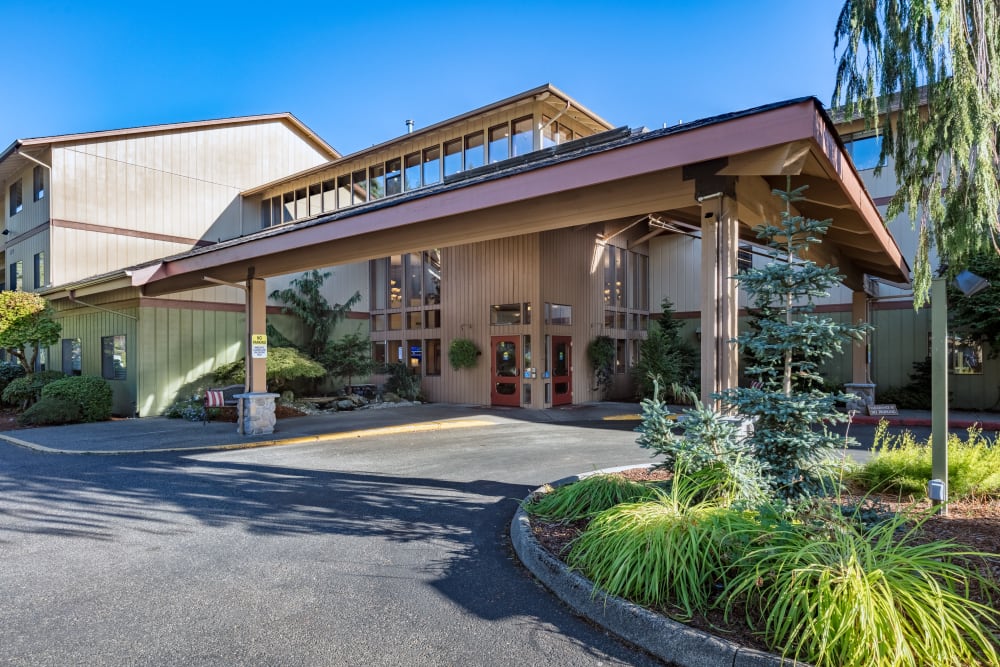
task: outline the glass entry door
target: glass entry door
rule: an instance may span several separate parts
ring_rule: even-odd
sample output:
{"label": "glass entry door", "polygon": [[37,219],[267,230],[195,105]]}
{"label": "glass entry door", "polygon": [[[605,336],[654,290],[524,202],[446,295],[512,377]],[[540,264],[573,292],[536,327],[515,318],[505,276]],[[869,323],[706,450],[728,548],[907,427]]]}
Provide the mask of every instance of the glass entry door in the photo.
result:
{"label": "glass entry door", "polygon": [[551,352],[552,368],[552,405],[572,404],[572,338],[568,336],[551,336],[552,348]]}
{"label": "glass entry door", "polygon": [[493,405],[520,407],[520,370],[518,365],[520,357],[519,353],[520,336],[495,336],[491,337],[492,364],[491,401]]}

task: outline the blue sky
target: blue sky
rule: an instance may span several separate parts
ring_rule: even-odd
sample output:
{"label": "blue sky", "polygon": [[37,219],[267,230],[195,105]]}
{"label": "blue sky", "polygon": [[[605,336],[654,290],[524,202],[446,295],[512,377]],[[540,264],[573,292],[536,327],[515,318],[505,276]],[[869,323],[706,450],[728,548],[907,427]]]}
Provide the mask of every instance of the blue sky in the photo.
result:
{"label": "blue sky", "polygon": [[131,2],[36,2],[5,7],[5,45],[10,54],[5,102],[0,107],[0,146],[21,138],[289,110],[344,154],[402,135],[407,117],[422,127],[545,83],[552,83],[615,125],[658,127],[799,96],[814,95],[829,104],[834,76],[833,28],[841,3],[837,0],[601,2],[477,2],[377,3],[370,0],[280,3],[177,2],[158,4]]}

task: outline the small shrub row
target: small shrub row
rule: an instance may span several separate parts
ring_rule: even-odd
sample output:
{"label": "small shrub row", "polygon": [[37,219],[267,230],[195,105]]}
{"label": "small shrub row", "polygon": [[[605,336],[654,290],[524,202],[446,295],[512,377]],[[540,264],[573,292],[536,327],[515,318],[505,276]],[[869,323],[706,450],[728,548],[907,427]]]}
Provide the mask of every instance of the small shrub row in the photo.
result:
{"label": "small shrub row", "polygon": [[[967,568],[968,559],[986,556],[947,542],[919,543],[919,528],[928,516],[897,515],[879,522],[865,522],[857,516],[844,516],[833,503],[824,514],[811,503],[809,513],[799,513],[793,505],[774,500],[748,510],[711,496],[710,483],[678,470],[669,491],[653,490],[653,499],[616,505],[596,515],[574,543],[566,560],[606,592],[667,611],[683,620],[718,609],[728,618],[739,612],[772,650],[819,667],[847,667],[933,664],[948,667],[1000,664],[995,639],[1000,622],[997,610],[966,598],[970,585],[996,591],[996,583]],[[604,485],[575,483],[574,503],[560,503],[563,510],[549,513],[549,518],[578,516],[575,506],[599,505],[607,498]],[[546,506],[542,497],[527,505],[527,511]]]}
{"label": "small shrub row", "polygon": [[3,391],[2,398],[6,402],[28,406],[19,418],[20,423],[33,425],[65,424],[79,421],[90,422],[107,420],[111,417],[113,395],[109,384],[104,379],[90,376],[68,376],[56,371],[46,371],[13,379]]}
{"label": "small shrub row", "polygon": [[[919,441],[909,430],[897,435],[888,433],[888,423],[882,421],[876,430],[872,458],[853,472],[852,477],[866,488],[892,493],[925,495],[927,482],[932,476],[932,462],[931,439]],[[981,430],[970,427],[966,440],[955,434],[948,435],[948,476],[949,496],[954,499],[976,496],[1000,497],[1000,447],[983,436]]]}

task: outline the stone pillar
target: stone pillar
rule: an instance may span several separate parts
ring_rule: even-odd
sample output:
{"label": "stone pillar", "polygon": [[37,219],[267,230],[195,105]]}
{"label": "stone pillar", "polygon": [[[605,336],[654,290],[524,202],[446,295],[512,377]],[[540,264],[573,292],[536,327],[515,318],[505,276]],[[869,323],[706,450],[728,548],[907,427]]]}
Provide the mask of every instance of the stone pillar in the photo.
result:
{"label": "stone pillar", "polygon": [[738,271],[738,221],[736,215],[736,202],[730,197],[719,196],[702,202],[701,279],[701,400],[707,406],[718,405],[711,395],[738,386],[738,348],[729,341],[737,337],[738,311],[738,294],[736,281],[732,278]]}
{"label": "stone pillar", "polygon": [[276,421],[275,410],[275,400],[280,394],[261,392],[263,393],[249,392],[235,395],[238,402],[238,427],[237,432],[244,435],[265,435],[273,433]]}

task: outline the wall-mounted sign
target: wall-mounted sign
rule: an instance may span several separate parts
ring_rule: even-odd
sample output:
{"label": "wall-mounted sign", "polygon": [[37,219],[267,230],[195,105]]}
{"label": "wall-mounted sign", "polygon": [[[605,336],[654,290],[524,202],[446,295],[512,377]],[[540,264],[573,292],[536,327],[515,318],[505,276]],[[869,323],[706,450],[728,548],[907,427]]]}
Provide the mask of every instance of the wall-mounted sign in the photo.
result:
{"label": "wall-mounted sign", "polygon": [[264,334],[253,334],[251,337],[251,357],[255,359],[267,359],[267,336]]}

